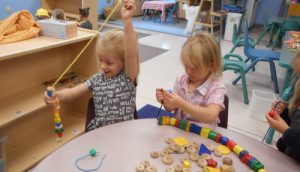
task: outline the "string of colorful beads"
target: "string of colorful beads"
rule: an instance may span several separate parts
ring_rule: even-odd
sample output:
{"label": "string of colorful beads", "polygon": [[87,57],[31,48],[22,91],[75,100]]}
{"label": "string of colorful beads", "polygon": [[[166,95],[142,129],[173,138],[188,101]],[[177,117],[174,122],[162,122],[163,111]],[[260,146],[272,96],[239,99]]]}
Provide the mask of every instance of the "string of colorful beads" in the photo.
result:
{"label": "string of colorful beads", "polygon": [[[55,105],[53,109],[54,113],[53,111],[54,116],[55,130],[54,130],[57,135],[57,141],[60,141],[63,135],[64,129],[64,128],[61,122],[60,113],[60,103],[58,97],[55,97]],[[52,95],[52,91],[55,91],[53,90],[48,90],[47,93],[50,98]]]}
{"label": "string of colorful beads", "polygon": [[254,171],[257,172],[265,172],[264,165],[257,159],[251,155],[250,155],[248,151],[244,149],[232,140],[221,134],[214,131],[207,127],[201,127],[189,121],[182,119],[182,120],[174,118],[170,118],[169,116],[160,116],[158,119],[158,125],[170,125],[181,129],[188,132],[192,132],[196,134],[200,135],[204,138],[207,138],[212,140],[225,146],[226,146],[238,156],[241,161]]}

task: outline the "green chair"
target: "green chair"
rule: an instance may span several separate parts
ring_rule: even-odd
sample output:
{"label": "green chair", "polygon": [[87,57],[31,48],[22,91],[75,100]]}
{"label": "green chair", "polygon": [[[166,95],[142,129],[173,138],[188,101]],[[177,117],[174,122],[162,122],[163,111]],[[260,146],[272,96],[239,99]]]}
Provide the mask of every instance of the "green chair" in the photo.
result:
{"label": "green chair", "polygon": [[[223,71],[229,70],[233,70],[234,72],[238,72],[241,74],[242,86],[244,99],[244,103],[247,104],[249,103],[248,93],[247,91],[246,76],[245,78],[246,70],[247,66],[245,62],[244,62],[242,57],[236,54],[228,53],[230,54],[226,54],[223,58]],[[233,59],[234,58],[236,59]]]}
{"label": "green chair", "polygon": [[265,16],[265,19],[263,27],[263,31],[261,32],[260,33],[257,39],[256,44],[256,45],[259,44],[262,39],[265,35],[266,33],[270,33],[271,35],[270,31],[271,33],[272,24],[269,20],[268,16]]}
{"label": "green chair", "polygon": [[180,2],[176,2],[173,6],[165,9],[165,13],[166,17],[165,15],[166,19],[167,19],[170,14],[172,17],[171,19],[173,24],[175,23],[174,20],[175,16],[178,24],[179,20],[178,13],[179,3]]}
{"label": "green chair", "polygon": [[[237,47],[241,47],[244,46],[244,37],[242,36],[239,37],[238,34],[237,26],[235,23],[233,27],[233,32],[232,41],[233,45],[234,45],[230,51],[230,53],[233,53],[234,51]],[[253,39],[249,38],[249,46],[253,48],[255,47],[255,41]]]}

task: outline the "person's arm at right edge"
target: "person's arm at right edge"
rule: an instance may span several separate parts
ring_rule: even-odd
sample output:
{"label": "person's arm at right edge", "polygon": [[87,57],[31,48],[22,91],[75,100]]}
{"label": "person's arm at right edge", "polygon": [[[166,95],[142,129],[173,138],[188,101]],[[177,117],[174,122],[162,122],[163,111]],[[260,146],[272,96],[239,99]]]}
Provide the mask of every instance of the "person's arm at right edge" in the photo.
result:
{"label": "person's arm at right edge", "polygon": [[300,157],[300,110],[297,110],[292,120],[290,127],[284,131],[282,136],[282,140],[285,145],[289,147],[294,151],[292,152],[297,152]]}

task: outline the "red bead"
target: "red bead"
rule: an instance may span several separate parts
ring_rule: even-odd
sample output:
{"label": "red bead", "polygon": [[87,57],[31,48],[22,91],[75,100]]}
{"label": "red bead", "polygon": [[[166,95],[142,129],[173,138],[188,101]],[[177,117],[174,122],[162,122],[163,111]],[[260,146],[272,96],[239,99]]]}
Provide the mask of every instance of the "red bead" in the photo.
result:
{"label": "red bead", "polygon": [[218,134],[215,141],[218,143],[220,143],[220,140],[222,136],[221,134]]}
{"label": "red bead", "polygon": [[229,140],[226,145],[230,150],[234,150],[233,149],[236,144],[233,140]]}
{"label": "red bead", "polygon": [[58,136],[61,137],[63,136],[63,133],[57,133]]}
{"label": "red bead", "polygon": [[207,165],[214,168],[215,167],[217,166],[217,162],[213,159],[208,159],[207,161]]}
{"label": "red bead", "polygon": [[254,157],[248,154],[245,154],[241,159],[242,162],[247,165],[249,160]]}
{"label": "red bead", "polygon": [[177,119],[175,124],[175,128],[176,126],[178,128],[181,120],[179,119]]}
{"label": "red bead", "polygon": [[276,110],[272,110],[268,112],[268,115],[273,118],[274,117],[276,112],[274,111]]}

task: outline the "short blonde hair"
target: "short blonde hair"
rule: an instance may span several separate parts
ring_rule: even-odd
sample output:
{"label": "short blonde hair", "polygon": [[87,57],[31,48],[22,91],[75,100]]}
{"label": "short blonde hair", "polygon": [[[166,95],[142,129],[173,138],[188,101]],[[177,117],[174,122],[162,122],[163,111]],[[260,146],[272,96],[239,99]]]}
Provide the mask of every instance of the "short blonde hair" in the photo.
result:
{"label": "short blonde hair", "polygon": [[97,54],[100,56],[105,54],[109,52],[111,52],[115,54],[117,58],[119,58],[124,64],[125,59],[125,55],[124,38],[124,33],[122,30],[114,29],[112,30],[110,30],[104,33],[98,41],[97,44]]}
{"label": "short blonde hair", "polygon": [[190,36],[184,44],[182,50],[181,55],[181,59],[184,65],[185,64],[190,65],[195,68],[201,71],[205,71],[210,70],[211,72],[211,76],[215,78],[220,78],[222,75],[222,60],[221,55],[220,48],[216,41],[212,36],[207,33],[203,32],[200,32],[200,33]]}

